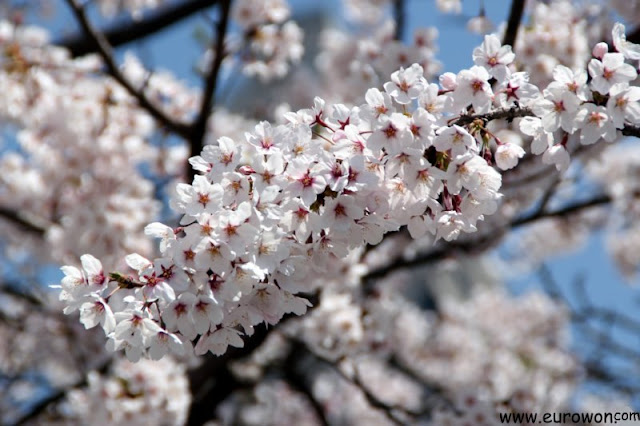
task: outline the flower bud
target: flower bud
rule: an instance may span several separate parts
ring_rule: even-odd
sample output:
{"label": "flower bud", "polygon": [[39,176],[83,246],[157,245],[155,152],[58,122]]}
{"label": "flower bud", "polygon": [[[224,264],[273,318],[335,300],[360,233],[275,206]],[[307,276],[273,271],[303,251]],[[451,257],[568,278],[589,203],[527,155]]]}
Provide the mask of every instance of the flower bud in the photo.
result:
{"label": "flower bud", "polygon": [[445,72],[447,73],[442,74],[439,78],[440,83],[445,90],[449,90],[452,91],[456,89],[457,87],[457,79],[456,75],[450,72]]}
{"label": "flower bud", "polygon": [[598,42],[593,48],[592,53],[594,57],[598,59],[602,59],[605,54],[608,53],[608,47],[607,43],[602,42]]}

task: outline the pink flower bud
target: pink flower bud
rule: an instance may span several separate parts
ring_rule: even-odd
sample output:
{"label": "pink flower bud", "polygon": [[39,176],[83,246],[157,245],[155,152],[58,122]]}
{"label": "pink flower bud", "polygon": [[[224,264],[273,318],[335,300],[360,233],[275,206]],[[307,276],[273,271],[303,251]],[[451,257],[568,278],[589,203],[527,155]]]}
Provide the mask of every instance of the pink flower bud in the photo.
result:
{"label": "pink flower bud", "polygon": [[452,91],[456,89],[457,87],[457,79],[456,75],[450,72],[445,72],[447,73],[442,74],[439,78],[440,83],[445,90],[449,90]]}
{"label": "pink flower bud", "polygon": [[254,173],[255,173],[255,171],[251,166],[245,165],[246,166],[242,166],[238,169],[239,173],[246,175],[250,175]]}
{"label": "pink flower bud", "polygon": [[593,56],[598,59],[602,59],[605,54],[608,53],[608,47],[607,43],[602,42],[598,42],[594,47],[592,51]]}

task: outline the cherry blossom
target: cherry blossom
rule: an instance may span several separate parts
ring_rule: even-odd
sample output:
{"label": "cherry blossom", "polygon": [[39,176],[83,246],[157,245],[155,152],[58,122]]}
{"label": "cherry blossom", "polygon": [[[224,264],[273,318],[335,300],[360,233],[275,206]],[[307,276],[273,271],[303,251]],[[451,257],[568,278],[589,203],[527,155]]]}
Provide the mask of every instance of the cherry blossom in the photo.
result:
{"label": "cherry blossom", "polygon": [[484,67],[492,77],[494,77],[501,82],[505,80],[509,74],[508,66],[515,59],[515,55],[511,50],[511,46],[502,46],[499,39],[494,35],[486,35],[483,42],[480,47],[473,50],[473,60],[476,65]]}
{"label": "cherry blossom", "polygon": [[625,83],[635,79],[637,77],[637,73],[634,67],[624,62],[624,56],[619,53],[606,53],[601,61],[597,59],[592,59],[589,63],[588,69],[590,74],[593,79],[590,86],[596,91],[602,94],[607,94],[612,86],[619,83]]}

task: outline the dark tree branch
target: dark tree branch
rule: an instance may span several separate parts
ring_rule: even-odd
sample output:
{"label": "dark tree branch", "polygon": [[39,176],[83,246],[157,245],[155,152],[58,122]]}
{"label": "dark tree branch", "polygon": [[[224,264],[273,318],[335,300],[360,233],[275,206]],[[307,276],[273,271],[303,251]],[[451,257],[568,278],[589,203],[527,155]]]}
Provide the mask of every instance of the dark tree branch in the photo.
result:
{"label": "dark tree branch", "polygon": [[[201,104],[198,116],[192,126],[189,140],[190,144],[190,157],[200,154],[203,147],[206,130],[207,122],[215,102],[215,94],[218,84],[221,65],[226,55],[225,46],[225,38],[227,31],[231,4],[231,0],[221,0],[220,4],[221,8],[216,30],[215,46],[213,46],[215,57],[205,75],[204,82],[204,90]],[[195,174],[195,170],[188,164],[188,173],[191,181]]]}
{"label": "dark tree branch", "polygon": [[592,207],[597,207],[606,205],[612,202],[610,197],[606,195],[602,195],[588,200],[571,204],[561,209],[549,212],[547,211],[536,211],[535,213],[522,217],[511,222],[510,228],[516,228],[520,226],[526,225],[539,220],[547,218],[565,218],[571,215]]}
{"label": "dark tree branch", "polygon": [[79,5],[77,0],[66,0],[72,10],[76,18],[81,25],[91,43],[93,44],[105,63],[107,67],[109,74],[125,88],[151,116],[167,128],[183,138],[189,141],[190,131],[190,127],[186,124],[177,122],[168,116],[152,103],[142,90],[136,89],[132,84],[122,73],[119,69],[115,61],[112,48],[103,35],[93,27],[85,13],[83,6]]}
{"label": "dark tree branch", "polygon": [[393,0],[393,13],[395,21],[394,39],[399,41],[403,40],[405,29],[405,0]]}
{"label": "dark tree branch", "polygon": [[511,7],[504,36],[502,42],[503,45],[511,45],[513,50],[515,44],[523,13],[525,5],[525,0],[512,0]]}
{"label": "dark tree branch", "polygon": [[189,372],[190,388],[193,399],[190,409],[187,425],[194,426],[203,424],[214,417],[215,410],[220,403],[230,396],[233,391],[245,386],[236,379],[230,368],[230,363],[234,360],[245,358],[258,348],[266,339],[270,331],[264,324],[256,327],[254,335],[245,339],[245,344],[243,348],[229,347],[225,355],[219,356],[207,354],[202,365]]}
{"label": "dark tree branch", "polygon": [[530,108],[524,107],[514,107],[508,108],[499,109],[489,113],[481,114],[475,114],[463,115],[454,120],[450,123],[461,126],[472,124],[475,120],[482,120],[483,122],[487,122],[499,119],[507,119],[509,122],[518,117],[524,117],[535,116]]}
{"label": "dark tree branch", "polygon": [[[254,335],[244,338],[244,348],[229,347],[225,355],[217,356],[208,353],[204,358],[204,362],[198,367],[189,372],[190,390],[193,397],[187,424],[193,426],[203,424],[212,418],[218,405],[231,395],[233,391],[244,388],[250,385],[238,381],[233,374],[230,365],[233,361],[242,359],[249,356],[258,349],[270,334],[286,323],[290,319],[298,316],[292,314],[286,314],[276,326],[269,328],[263,323],[255,327]],[[313,294],[306,297],[315,307],[319,302],[318,294]]]}
{"label": "dark tree branch", "polygon": [[367,401],[372,407],[377,409],[390,421],[395,424],[400,425],[404,424],[403,420],[398,417],[397,411],[401,411],[407,413],[406,409],[395,406],[391,406],[382,401],[368,390],[359,379],[357,370],[353,377],[346,374],[338,367],[334,361],[325,358],[311,349],[301,339],[289,339],[294,345],[292,351],[307,355],[314,359],[318,364],[323,365],[334,371],[343,379],[347,382],[355,386],[360,390]]}
{"label": "dark tree branch", "polygon": [[0,206],[0,218],[4,219],[15,224],[22,229],[30,232],[40,236],[44,235],[46,230],[45,228],[26,219],[21,215],[17,212]]}
{"label": "dark tree branch", "polygon": [[308,379],[299,371],[298,364],[304,352],[299,350],[300,343],[294,342],[293,346],[290,350],[289,353],[282,366],[285,378],[287,382],[290,386],[303,395],[304,395],[312,407],[318,420],[322,426],[330,426],[325,414],[325,409],[313,394],[311,387],[308,382]]}
{"label": "dark tree branch", "polygon": [[[6,294],[24,301],[30,304],[35,309],[39,311],[51,312],[40,297],[28,288],[31,286],[25,284],[10,282],[2,282],[0,285],[0,294]],[[62,311],[55,310],[55,314],[62,314]]]}
{"label": "dark tree branch", "polygon": [[411,259],[401,259],[385,266],[371,271],[363,277],[363,282],[370,282],[383,277],[394,271],[415,266],[422,266],[454,256],[456,252],[467,253],[478,252],[494,246],[500,241],[507,231],[547,218],[564,218],[589,208],[604,206],[611,202],[610,197],[603,195],[586,201],[573,204],[552,212],[538,211],[532,214],[514,220],[501,229],[496,229],[491,235],[487,235],[481,238],[465,242],[453,242],[445,243],[430,251]]}
{"label": "dark tree branch", "polygon": [[[83,374],[81,379],[74,383],[66,387],[55,390],[29,409],[30,410],[16,420],[13,424],[14,426],[18,426],[26,424],[30,421],[36,419],[40,414],[44,413],[47,408],[63,399],[71,389],[75,389],[87,385],[87,374]],[[97,371],[102,374],[106,373],[112,362],[112,358],[108,358],[98,366]]]}
{"label": "dark tree branch", "polygon": [[[127,20],[103,31],[103,35],[110,46],[115,47],[139,40],[159,32],[198,12],[216,4],[219,0],[191,0],[184,2],[180,2],[163,8],[151,16],[139,21]],[[98,52],[98,48],[91,39],[82,34],[77,34],[61,40],[54,44],[67,48],[73,57],[77,57],[91,53]]]}

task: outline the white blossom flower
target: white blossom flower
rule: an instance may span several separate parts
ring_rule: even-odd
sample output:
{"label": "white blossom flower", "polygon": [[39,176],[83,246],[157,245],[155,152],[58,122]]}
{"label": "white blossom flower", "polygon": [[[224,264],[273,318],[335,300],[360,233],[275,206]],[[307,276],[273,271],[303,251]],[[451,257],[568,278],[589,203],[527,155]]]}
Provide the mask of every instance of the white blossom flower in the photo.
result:
{"label": "white blossom flower", "polygon": [[484,67],[474,66],[469,69],[460,71],[457,76],[457,86],[451,95],[452,97],[454,109],[459,111],[469,105],[473,106],[475,113],[486,113],[489,109],[491,104],[493,93],[490,85],[488,81],[490,76]]}
{"label": "white blossom flower", "polygon": [[520,131],[526,135],[533,137],[531,144],[531,150],[532,154],[537,155],[544,153],[553,143],[553,134],[545,131],[542,124],[542,119],[535,117],[525,117],[520,120],[519,125]]}
{"label": "white blossom flower", "polygon": [[367,141],[367,147],[373,150],[377,150],[384,149],[392,155],[401,152],[404,147],[411,146],[413,142],[413,135],[411,131],[409,118],[400,113],[394,113],[389,116],[384,115],[379,117],[376,128]]}
{"label": "white blossom flower", "polygon": [[97,296],[93,296],[86,302],[81,305],[80,310],[80,322],[88,329],[92,328],[100,324],[103,328],[106,334],[113,332],[116,324],[115,317],[108,303],[102,298]]}
{"label": "white blossom flower", "polygon": [[640,45],[635,44],[627,41],[626,37],[625,26],[618,22],[613,26],[612,32],[613,44],[617,51],[623,54],[625,58],[632,60],[640,60]]}
{"label": "white blossom flower", "polygon": [[582,144],[587,145],[592,144],[603,137],[606,141],[611,142],[616,138],[616,130],[613,121],[608,117],[606,108],[602,106],[596,106],[592,104],[585,104],[578,114],[577,119],[584,122],[581,128],[580,141]]}
{"label": "white blossom flower", "polygon": [[315,202],[318,195],[324,191],[327,185],[326,181],[322,175],[322,167],[310,167],[306,164],[300,161],[293,161],[289,164],[288,173],[290,177],[290,182],[285,191],[291,197],[299,197],[304,202],[306,206],[310,206]]}
{"label": "white blossom flower", "polygon": [[436,240],[442,238],[446,241],[450,241],[456,238],[462,231],[467,232],[472,232],[476,230],[476,227],[471,223],[468,220],[463,214],[452,211],[443,211],[438,216],[436,224],[437,225]]}
{"label": "white blossom flower", "polygon": [[469,151],[477,151],[477,144],[474,138],[463,128],[457,125],[447,127],[440,131],[434,139],[433,145],[438,151],[443,152],[450,150],[453,158],[464,154]]}
{"label": "white blossom flower", "polygon": [[542,160],[545,164],[551,164],[555,165],[556,169],[562,173],[568,169],[570,161],[569,154],[564,145],[562,144],[557,144],[550,147],[543,153]]}
{"label": "white blossom flower", "polygon": [[343,195],[335,198],[326,199],[321,218],[323,227],[332,227],[341,231],[346,231],[349,227],[353,226],[354,221],[363,217],[364,215],[364,209],[358,205],[356,201],[353,197],[347,195]]}
{"label": "white blossom flower", "polygon": [[640,88],[635,86],[628,86],[624,84],[613,85],[609,92],[609,98],[606,105],[608,115],[616,128],[621,129],[624,127],[625,120],[631,124],[636,125],[640,124]]}
{"label": "white blossom flower", "polygon": [[624,62],[624,56],[620,53],[606,53],[601,61],[597,59],[593,59],[589,62],[588,67],[589,73],[592,77],[591,86],[594,90],[602,94],[607,94],[612,86],[616,84],[629,82],[633,80],[637,77],[637,73],[634,67]]}
{"label": "white blossom flower", "polygon": [[206,177],[198,174],[194,179],[193,185],[190,185],[181,183],[176,186],[176,191],[178,196],[173,203],[173,207],[179,212],[184,213],[190,216],[194,216],[202,212],[206,211],[214,214],[220,207],[224,191],[221,185],[217,183],[213,184]]}
{"label": "white blossom flower", "polygon": [[538,98],[540,94],[539,89],[534,85],[529,83],[529,74],[522,72],[517,72],[511,74],[502,84],[498,86],[497,95],[499,104],[504,107],[510,107],[514,105],[524,106],[528,106]]}
{"label": "white blossom flower", "polygon": [[548,88],[553,88],[566,89],[573,93],[582,101],[586,101],[590,95],[586,84],[588,79],[587,72],[583,69],[574,70],[562,65],[557,65],[553,71],[553,76],[554,80],[549,84]]}
{"label": "white blossom flower", "polygon": [[399,104],[408,104],[414,99],[418,98],[419,94],[423,91],[427,83],[423,76],[423,69],[419,64],[414,64],[406,70],[402,68],[391,75],[391,81],[384,84],[385,91]]}
{"label": "white blossom flower", "polygon": [[196,355],[202,355],[209,351],[215,355],[221,355],[225,353],[228,346],[243,347],[244,343],[241,337],[239,331],[228,327],[224,327],[207,333],[198,341],[195,347],[195,351]]}
{"label": "white blossom flower", "polygon": [[159,360],[168,354],[183,355],[185,352],[184,343],[174,334],[166,332],[162,330],[150,337],[150,343],[148,352],[150,360]]}
{"label": "white blossom flower", "polygon": [[560,127],[567,132],[572,133],[577,129],[576,117],[580,103],[578,97],[567,89],[557,87],[544,90],[544,98],[541,98],[533,104],[533,112],[542,119],[542,123],[545,131],[552,132]]}
{"label": "white blossom flower", "polygon": [[395,111],[391,97],[388,92],[382,92],[376,88],[372,88],[366,91],[365,99],[367,103],[367,107],[363,110],[372,117],[377,119],[381,115],[389,115]]}
{"label": "white blossom flower", "polygon": [[495,154],[495,158],[496,164],[500,169],[504,170],[508,170],[514,168],[518,164],[518,160],[524,156],[525,152],[523,148],[515,144],[508,143],[504,143],[499,145],[496,150]]}
{"label": "white blossom flower", "polygon": [[508,77],[509,73],[508,65],[512,63],[516,56],[512,51],[511,46],[506,45],[502,46],[498,36],[493,35],[485,35],[484,40],[480,47],[475,48],[473,52],[473,59],[475,64],[482,67],[487,70],[490,75],[494,77],[500,82],[504,81]]}

